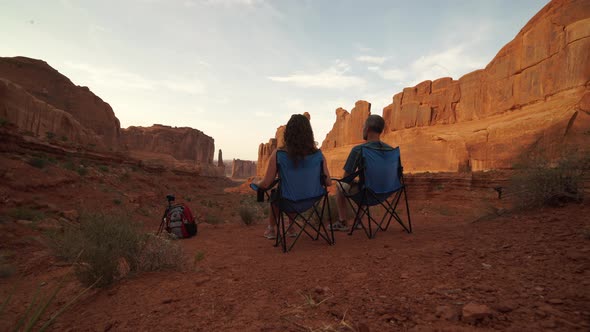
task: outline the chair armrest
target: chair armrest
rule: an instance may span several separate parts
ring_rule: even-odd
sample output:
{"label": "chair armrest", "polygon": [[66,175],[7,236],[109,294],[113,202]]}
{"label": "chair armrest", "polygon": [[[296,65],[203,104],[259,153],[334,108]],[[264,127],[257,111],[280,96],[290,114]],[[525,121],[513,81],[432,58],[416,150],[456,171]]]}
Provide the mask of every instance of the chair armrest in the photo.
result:
{"label": "chair armrest", "polygon": [[257,184],[252,183],[250,184],[250,188],[255,191],[261,190],[265,192],[271,189],[276,186],[276,185],[279,181],[279,179],[275,179],[268,188],[262,188],[257,185]]}

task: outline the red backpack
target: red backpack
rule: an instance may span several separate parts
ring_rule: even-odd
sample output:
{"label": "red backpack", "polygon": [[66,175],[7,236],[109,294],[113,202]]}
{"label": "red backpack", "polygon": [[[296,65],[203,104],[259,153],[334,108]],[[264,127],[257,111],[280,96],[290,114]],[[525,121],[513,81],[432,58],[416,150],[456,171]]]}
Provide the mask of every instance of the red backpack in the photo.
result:
{"label": "red backpack", "polygon": [[193,236],[197,234],[197,225],[189,207],[184,204],[177,204],[168,208],[164,218],[165,218],[165,229],[170,233],[174,235],[179,238],[188,238]]}

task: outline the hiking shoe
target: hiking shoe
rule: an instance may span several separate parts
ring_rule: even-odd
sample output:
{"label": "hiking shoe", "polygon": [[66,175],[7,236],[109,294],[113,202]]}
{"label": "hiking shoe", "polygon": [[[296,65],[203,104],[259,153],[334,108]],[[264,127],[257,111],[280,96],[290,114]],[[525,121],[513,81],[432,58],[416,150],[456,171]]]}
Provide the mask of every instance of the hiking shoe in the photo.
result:
{"label": "hiking shoe", "polygon": [[330,230],[337,231],[347,231],[348,229],[349,228],[340,221],[338,221],[336,222],[331,224],[331,226],[328,226],[329,231]]}
{"label": "hiking shoe", "polygon": [[276,237],[276,231],[272,228],[269,226],[267,226],[267,228],[264,234],[264,237],[270,240],[275,239]]}

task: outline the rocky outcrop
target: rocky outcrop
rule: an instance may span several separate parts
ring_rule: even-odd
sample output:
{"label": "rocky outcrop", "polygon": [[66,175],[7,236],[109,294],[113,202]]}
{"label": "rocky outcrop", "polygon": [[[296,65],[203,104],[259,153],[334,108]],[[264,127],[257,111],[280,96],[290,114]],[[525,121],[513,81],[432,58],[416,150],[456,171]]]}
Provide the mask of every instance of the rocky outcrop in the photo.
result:
{"label": "rocky outcrop", "polygon": [[155,124],[151,127],[130,127],[121,131],[121,142],[128,150],[158,154],[170,156],[179,161],[205,165],[213,165],[214,147],[214,139],[198,130],[186,127],[173,127]]}
{"label": "rocky outcrop", "polygon": [[256,163],[253,161],[242,160],[238,159],[234,159],[232,165],[232,170],[231,177],[238,179],[243,179],[251,177],[256,175]]}
{"label": "rocky outcrop", "polygon": [[327,135],[322,144],[322,150],[330,149],[351,144],[362,142],[362,130],[366,119],[371,113],[371,103],[364,101],[357,101],[354,108],[349,112],[342,108],[338,108],[336,111],[336,120],[331,131]]}
{"label": "rocky outcrop", "polygon": [[86,146],[90,145],[100,147],[102,147],[102,139],[92,131],[87,129],[81,124],[70,114],[62,110],[56,108],[30,94],[20,86],[10,81],[0,78],[0,117],[8,122],[14,124],[22,132],[28,135],[38,136],[43,138],[52,137],[59,141],[66,142],[74,142]]}
{"label": "rocky outcrop", "polygon": [[[383,115],[387,124],[382,140],[401,148],[405,170],[410,172],[439,171],[449,172],[511,168],[518,158],[532,149],[554,156],[570,148],[577,149],[578,153],[590,150],[590,114],[587,110],[590,95],[590,2],[581,0],[554,0],[544,7],[519,33],[514,40],[507,44],[485,68],[465,75],[458,80],[446,78],[423,82],[394,95],[392,104],[384,108]],[[322,146],[332,172],[338,176],[354,140],[342,134],[347,115],[341,112]]]}
{"label": "rocky outcrop", "polygon": [[222,156],[222,151],[223,150],[219,149],[218,154],[218,161],[217,166],[220,167],[225,167]]}
{"label": "rocky outcrop", "polygon": [[[98,135],[106,147],[117,150],[120,133],[120,124],[111,107],[99,97],[94,94],[86,87],[76,86],[66,77],[43,61],[22,57],[0,58],[0,78],[4,78],[20,86],[31,95],[56,109],[62,110],[69,114],[84,127]],[[20,124],[27,128],[34,127],[33,123],[25,123],[21,121]],[[32,114],[26,118],[32,119],[36,116]],[[55,132],[66,131],[54,128]]]}
{"label": "rocky outcrop", "polygon": [[[260,143],[258,151],[258,157],[256,165],[256,176],[260,177],[264,176],[268,166],[268,160],[270,156],[275,149],[280,148],[284,146],[284,132],[287,125],[282,125],[277,128],[275,135],[275,137],[270,139],[268,143]],[[302,114],[311,121],[311,116],[307,111]]]}
{"label": "rocky outcrop", "polygon": [[256,175],[260,177],[264,176],[268,166],[268,161],[270,156],[275,149],[277,149],[277,138],[271,138],[268,143],[260,143],[258,151],[258,161],[256,165]]}

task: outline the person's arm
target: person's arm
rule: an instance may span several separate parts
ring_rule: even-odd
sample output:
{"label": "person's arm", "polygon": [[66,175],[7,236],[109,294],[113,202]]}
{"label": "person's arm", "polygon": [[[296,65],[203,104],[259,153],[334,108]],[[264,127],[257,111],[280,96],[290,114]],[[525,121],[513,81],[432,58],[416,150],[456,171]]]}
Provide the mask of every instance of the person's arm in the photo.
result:
{"label": "person's arm", "polygon": [[258,183],[258,187],[265,189],[272,184],[276,177],[277,172],[276,161],[276,156],[277,150],[275,149],[271,154],[268,160],[268,165],[266,173],[262,180]]}

